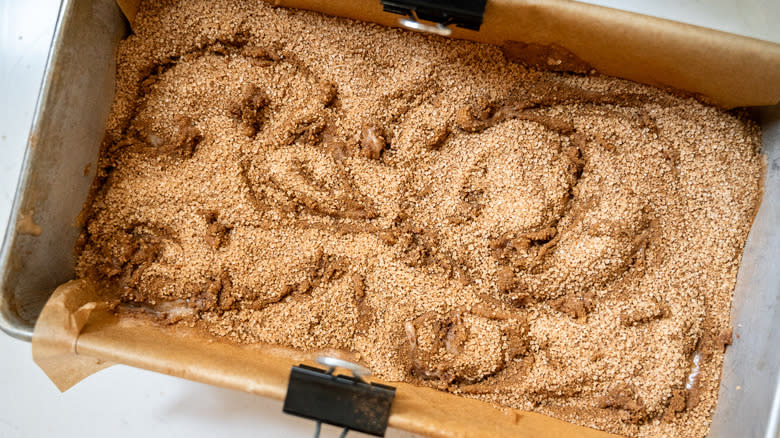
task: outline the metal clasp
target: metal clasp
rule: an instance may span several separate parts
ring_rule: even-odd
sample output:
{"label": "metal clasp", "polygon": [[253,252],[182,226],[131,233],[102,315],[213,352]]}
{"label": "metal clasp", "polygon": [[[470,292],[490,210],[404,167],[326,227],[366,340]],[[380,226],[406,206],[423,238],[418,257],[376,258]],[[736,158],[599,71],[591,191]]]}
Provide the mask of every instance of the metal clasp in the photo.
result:
{"label": "metal clasp", "polygon": [[426,24],[419,21],[415,11],[412,11],[408,17],[399,18],[399,24],[403,27],[412,30],[430,33],[442,36],[449,36],[452,34],[452,30],[448,27],[449,23],[444,23]]}

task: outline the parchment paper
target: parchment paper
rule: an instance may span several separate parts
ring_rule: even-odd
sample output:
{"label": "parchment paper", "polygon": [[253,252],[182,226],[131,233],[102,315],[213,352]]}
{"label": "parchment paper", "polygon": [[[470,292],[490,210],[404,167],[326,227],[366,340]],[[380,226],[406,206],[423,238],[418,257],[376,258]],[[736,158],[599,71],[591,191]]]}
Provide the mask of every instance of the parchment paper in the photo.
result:
{"label": "parchment paper", "polygon": [[38,320],[33,337],[32,350],[34,360],[60,390],[65,391],[83,379],[96,372],[113,364],[101,358],[78,354],[76,341],[93,311],[105,309],[105,305],[94,299],[96,292],[85,281],[71,281],[60,286],[49,299]]}
{"label": "parchment paper", "polygon": [[[780,101],[780,44],[750,38],[672,21],[569,0],[488,0],[480,32],[453,28],[453,37],[512,47],[518,44],[550,48],[549,56],[542,57],[532,64],[543,68],[559,66],[566,67],[571,59],[578,59],[602,73],[656,86],[682,90],[705,97],[707,101],[726,107],[774,105]],[[274,0],[276,5],[305,9],[397,27],[399,15],[382,12],[380,0]],[[132,25],[140,0],[117,0]],[[583,72],[582,64],[574,63],[569,70]]]}
{"label": "parchment paper", "polygon": [[[285,395],[291,366],[303,362],[317,366],[301,353],[273,346],[239,345],[219,340],[193,329],[164,327],[138,319],[117,317],[102,304],[96,289],[84,280],[74,280],[59,287],[44,308],[36,324],[33,340],[33,358],[62,391],[84,378],[114,363],[120,363],[157,372],[282,400]],[[578,426],[540,414],[496,407],[487,403],[405,383],[383,382],[397,388],[389,422],[389,426],[428,436],[511,437],[563,437],[604,438],[617,436]]]}

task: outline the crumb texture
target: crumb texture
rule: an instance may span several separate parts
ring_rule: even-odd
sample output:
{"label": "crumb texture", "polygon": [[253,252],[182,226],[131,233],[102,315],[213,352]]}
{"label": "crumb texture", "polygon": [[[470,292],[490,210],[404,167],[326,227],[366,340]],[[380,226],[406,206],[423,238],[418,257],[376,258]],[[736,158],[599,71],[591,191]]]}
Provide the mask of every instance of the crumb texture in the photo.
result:
{"label": "crumb texture", "polygon": [[499,47],[439,38],[252,2],[195,0],[184,2],[143,2],[134,33],[120,44],[116,95],[99,159],[93,190],[82,214],[84,229],[78,245],[77,275],[100,282],[108,301],[158,310],[162,322],[195,326],[237,342],[277,344],[306,351],[342,350],[388,381],[405,381],[630,436],[705,436],[716,400],[724,349],[730,341],[729,307],[741,254],[761,192],[760,132],[747,118],[649,87],[603,76],[541,72],[507,61]]}

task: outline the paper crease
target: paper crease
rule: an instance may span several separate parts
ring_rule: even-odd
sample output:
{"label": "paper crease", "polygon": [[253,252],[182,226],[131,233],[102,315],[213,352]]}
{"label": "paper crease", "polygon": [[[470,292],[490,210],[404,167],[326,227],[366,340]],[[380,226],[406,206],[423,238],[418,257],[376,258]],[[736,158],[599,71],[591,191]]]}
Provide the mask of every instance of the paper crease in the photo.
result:
{"label": "paper crease", "polygon": [[105,309],[107,305],[93,301],[95,292],[84,280],[75,280],[62,285],[54,293],[47,303],[37,321],[33,337],[32,351],[34,360],[60,390],[65,391],[83,379],[113,364],[97,358],[78,355],[78,342],[80,334],[94,311]]}

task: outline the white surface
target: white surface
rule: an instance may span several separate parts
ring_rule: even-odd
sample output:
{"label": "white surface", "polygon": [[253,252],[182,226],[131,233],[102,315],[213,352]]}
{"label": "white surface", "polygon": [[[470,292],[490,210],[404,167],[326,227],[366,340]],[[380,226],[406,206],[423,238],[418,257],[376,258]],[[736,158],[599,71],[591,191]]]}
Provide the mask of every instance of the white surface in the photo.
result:
{"label": "white surface", "polygon": [[[116,437],[147,436],[199,436],[258,437],[272,436],[307,437],[313,434],[313,422],[281,414],[281,403],[238,392],[209,386],[122,366],[112,367],[89,378],[62,395],[31,360],[30,345],[0,334],[0,438],[35,437],[51,435],[89,437],[109,434]],[[59,4],[59,0],[0,0],[0,135],[0,231],[4,233]],[[780,0],[591,0],[590,2],[677,20],[773,41],[780,42]],[[324,426],[322,437],[335,437],[340,432],[335,428]],[[393,430],[389,436],[409,436]],[[348,436],[360,436],[352,431]]]}

